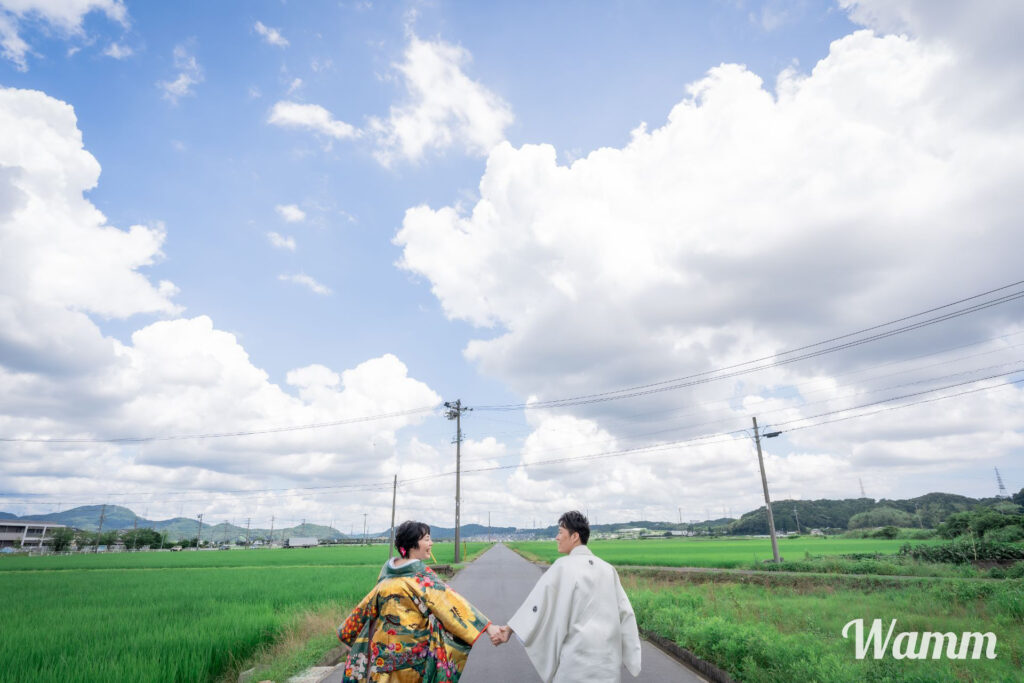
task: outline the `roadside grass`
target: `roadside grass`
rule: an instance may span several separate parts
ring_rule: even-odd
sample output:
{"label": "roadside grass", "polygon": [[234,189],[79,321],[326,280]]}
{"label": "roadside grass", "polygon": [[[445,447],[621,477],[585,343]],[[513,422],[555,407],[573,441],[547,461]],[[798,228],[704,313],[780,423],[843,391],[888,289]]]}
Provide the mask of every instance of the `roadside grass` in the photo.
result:
{"label": "roadside grass", "polygon": [[[244,668],[259,653],[272,652],[283,661],[270,672],[291,668],[291,674],[314,662],[327,650],[318,643],[335,641],[334,629],[351,607],[371,589],[388,552],[384,546],[256,551],[108,554],[77,556],[5,558],[0,562],[0,585],[10,597],[0,620],[0,683],[75,681],[135,682],[140,681],[208,681]],[[454,546],[440,543],[434,550],[439,563],[450,562]],[[468,544],[469,556],[482,552],[489,544]]]}
{"label": "roadside grass", "polygon": [[273,642],[261,645],[248,659],[236,662],[217,678],[218,683],[235,683],[242,672],[253,668],[252,681],[269,681],[281,682],[319,663],[325,655],[338,645],[335,629],[348,616],[351,606],[332,606],[323,610],[304,612],[287,625]]}
{"label": "roadside grass", "polygon": [[[804,681],[856,682],[866,681],[1019,681],[1024,659],[1024,583],[1018,580],[998,582],[943,580],[897,586],[867,581],[855,588],[818,577],[759,575],[759,581],[747,581],[745,575],[702,575],[652,576],[626,569],[621,574],[641,627],[666,637],[745,682]],[[896,632],[994,632],[998,639],[996,660],[894,659],[891,652],[880,660],[855,658],[854,643],[840,636],[845,623],[862,617],[867,629],[874,618],[882,619],[886,629],[892,619],[897,619]]]}

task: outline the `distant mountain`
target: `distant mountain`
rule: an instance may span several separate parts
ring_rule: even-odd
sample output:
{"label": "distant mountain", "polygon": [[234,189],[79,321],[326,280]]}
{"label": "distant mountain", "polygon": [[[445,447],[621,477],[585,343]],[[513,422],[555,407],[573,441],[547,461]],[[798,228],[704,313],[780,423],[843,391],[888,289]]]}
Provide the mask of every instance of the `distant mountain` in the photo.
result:
{"label": "distant mountain", "polygon": [[[782,500],[771,503],[777,531],[796,531],[798,518],[800,531],[816,528],[847,528],[851,516],[880,507],[894,508],[912,514],[922,527],[934,528],[953,513],[1006,501],[998,498],[975,499],[956,494],[931,493],[911,499],[897,500],[863,498],[836,500]],[[714,530],[732,534],[768,534],[767,511],[763,506],[734,519],[726,517],[692,524],[644,520],[591,526],[592,532],[613,532],[625,528],[644,528],[655,531],[710,527]],[[47,521],[89,531],[97,531],[103,505],[89,505],[58,512],[22,516],[0,511],[0,519]],[[150,520],[139,517],[136,526],[167,533],[170,540],[195,538],[199,519],[179,517],[165,520]],[[273,540],[282,541],[290,537],[314,537],[324,540],[338,540],[350,537],[333,528],[312,523],[273,529]],[[203,540],[229,543],[246,538],[246,528],[222,522],[202,525]],[[115,505],[106,505],[103,524],[104,530],[129,530],[136,524],[136,515],[131,509]],[[556,524],[541,528],[490,527],[491,536],[506,536],[517,534],[552,539],[557,532]],[[488,535],[488,526],[468,523],[462,527],[462,537],[484,537]],[[436,540],[454,539],[454,528],[431,525],[431,537]],[[252,528],[247,532],[251,540],[270,540],[270,529]],[[370,538],[387,538],[391,529],[365,534]],[[1024,488],[1013,497],[1024,506]],[[362,538],[363,534],[353,534],[351,538]]]}
{"label": "distant mountain", "polygon": [[[495,536],[512,534],[517,531],[515,527],[488,527],[484,525],[474,524],[466,524],[461,527],[461,537],[478,536],[487,536],[490,530],[490,534]],[[448,528],[431,525],[431,538],[434,540],[454,540],[454,527]],[[384,534],[390,533],[387,529]]]}
{"label": "distant mountain", "polygon": [[[168,539],[174,541],[195,537],[199,526],[198,519],[180,517],[164,520],[150,520],[136,516],[132,510],[118,505],[107,505],[104,513],[102,505],[88,505],[53,513],[20,516],[0,511],[0,518],[51,522],[93,532],[98,531],[101,512],[104,516],[102,528],[106,531],[131,529],[137,524],[137,528],[150,528],[168,535]],[[303,524],[273,529],[273,540],[278,541],[297,536],[316,537],[322,540],[336,540],[348,537],[337,530],[326,526],[311,524]],[[223,522],[218,524],[202,524],[202,539],[214,542],[232,542],[246,539],[246,528]],[[248,531],[250,540],[270,540],[270,529],[252,528]]]}

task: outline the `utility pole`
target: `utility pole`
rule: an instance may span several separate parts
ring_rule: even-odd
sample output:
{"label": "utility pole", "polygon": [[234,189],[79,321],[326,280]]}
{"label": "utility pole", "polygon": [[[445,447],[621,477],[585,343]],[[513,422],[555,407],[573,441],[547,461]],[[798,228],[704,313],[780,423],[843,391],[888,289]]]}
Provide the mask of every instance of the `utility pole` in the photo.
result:
{"label": "utility pole", "polygon": [[106,505],[104,504],[101,510],[101,514],[98,527],[96,542],[94,548],[94,553],[98,553],[98,549],[102,532],[103,524],[105,517],[105,511]]}
{"label": "utility pole", "polygon": [[272,548],[273,544],[273,534],[275,517],[272,515],[270,530],[270,545]]}
{"label": "utility pole", "polygon": [[363,513],[364,517],[364,527],[363,540],[364,544],[368,545],[367,530],[367,513]]}
{"label": "utility pole", "polygon": [[799,522],[798,511],[796,507],[794,505],[794,513],[796,521],[796,527],[797,533],[800,533],[800,526]]}
{"label": "utility pole", "polygon": [[396,505],[397,483],[397,474],[395,474],[393,482],[393,499],[392,504],[391,527],[389,538],[389,560],[392,558],[395,538],[395,515]]}
{"label": "utility pole", "polygon": [[776,564],[781,562],[779,553],[775,527],[763,459],[756,417],[753,417],[753,426],[763,488],[764,494],[774,561]]}
{"label": "utility pole", "polygon": [[246,549],[250,549],[250,535],[251,521],[251,517],[247,518],[247,522],[246,545]]}
{"label": "utility pole", "polygon": [[201,541],[202,523],[203,514],[200,513],[197,517],[198,521],[196,550],[198,552]]}
{"label": "utility pole", "polygon": [[492,542],[491,533],[491,514],[489,510],[488,515],[488,542]]}
{"label": "utility pole", "polygon": [[133,529],[133,541],[132,546],[133,550],[137,549],[137,525],[138,519],[137,515],[134,516]]}
{"label": "utility pole", "polygon": [[455,524],[454,539],[455,545],[454,562],[459,563],[461,559],[460,509],[461,491],[461,443],[462,439],[461,424],[461,413],[473,409],[463,407],[459,398],[454,402],[445,402],[444,406],[449,409],[445,416],[450,420],[454,419],[457,423],[457,433],[455,441],[456,447],[456,482],[455,505]]}

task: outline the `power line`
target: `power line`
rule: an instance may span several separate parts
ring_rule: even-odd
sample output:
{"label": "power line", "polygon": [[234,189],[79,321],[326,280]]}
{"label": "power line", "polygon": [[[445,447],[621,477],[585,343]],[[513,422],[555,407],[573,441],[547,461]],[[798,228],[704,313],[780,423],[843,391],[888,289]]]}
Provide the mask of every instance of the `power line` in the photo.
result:
{"label": "power line", "polygon": [[[810,406],[830,403],[837,400],[846,399],[913,386],[941,381],[1007,366],[1024,364],[1024,359],[967,370],[942,376],[912,381],[901,384],[878,388],[847,395],[840,395],[828,399],[801,404],[799,408],[804,409]],[[657,430],[626,434],[621,437],[614,437],[598,441],[581,442],[558,448],[546,449],[539,451],[531,451],[531,454],[557,452],[594,444],[609,443],[625,439],[633,439],[682,430],[688,430],[731,422],[740,419],[735,415],[731,415],[725,418],[707,421],[696,424],[681,425]],[[517,457],[516,452],[503,456],[489,456],[467,457],[462,459],[467,461],[480,460],[499,460],[510,457]],[[773,410],[762,411],[762,415],[770,415],[793,409],[787,406]],[[1020,370],[1013,370],[984,378],[968,380],[973,382],[1014,373]],[[883,379],[910,371],[901,371],[872,379]],[[937,391],[947,387],[940,387],[928,391]],[[897,400],[901,397],[894,397],[884,401]],[[836,390],[844,388],[838,386]],[[698,412],[694,410],[689,413]]]}
{"label": "power line", "polygon": [[1018,291],[924,320],[824,348],[819,347],[904,322],[1024,284],[1023,280],[1005,286],[884,323],[797,348],[723,367],[677,378],[604,392],[529,403],[475,406],[477,411],[507,411],[575,406],[637,397],[694,386],[785,365],[858,346],[949,320],[992,307],[1024,298],[1024,291]]}
{"label": "power line", "polygon": [[[622,449],[600,453],[530,462],[468,469],[462,469],[463,474],[532,467],[607,458],[679,448],[711,445],[734,441],[733,435],[746,433],[745,428],[733,431],[713,434],[648,446]],[[944,396],[930,398],[885,408],[868,413],[852,415],[801,426],[787,428],[784,432],[791,432],[909,407],[1024,383],[1023,378],[1001,384],[968,390]],[[772,425],[773,429],[789,424],[875,406],[903,398],[912,397],[1009,375],[1021,371],[1015,371],[949,385],[921,392],[917,392],[807,417]],[[453,475],[454,471],[400,481],[400,484],[416,483]]]}
{"label": "power line", "polygon": [[[723,432],[653,445],[636,447],[585,455],[506,465],[501,465],[461,470],[463,474],[497,471],[619,457],[632,454],[644,454],[679,448],[713,445],[735,441],[735,435],[747,433],[745,428],[728,432]],[[927,398],[870,412],[843,416],[799,426],[789,427],[783,431],[793,432],[924,404],[1007,387],[1024,383],[1024,377],[996,385],[966,390],[943,396]],[[1014,374],[1021,371],[1011,371],[922,391],[916,392],[780,423],[772,424],[773,429],[805,421],[885,404],[893,401],[922,395]],[[244,493],[264,493],[277,490],[292,490],[298,492],[281,497],[309,496],[335,489],[386,491],[392,482],[383,482],[370,484],[328,487],[312,487],[285,489],[249,490]],[[399,480],[398,485],[403,486],[455,475],[455,472],[445,472],[406,480]],[[20,499],[30,503],[45,504],[52,501],[30,499]],[[163,502],[182,502],[177,499]],[[195,499],[182,499],[187,503]],[[149,502],[145,501],[121,501],[126,502]]]}
{"label": "power line", "polygon": [[183,440],[194,440],[248,436],[301,431],[402,417],[430,412],[436,409],[432,406],[389,413],[342,419],[328,422],[242,431],[176,435],[129,437],[96,437],[74,438],[26,437],[0,437],[0,442],[51,443],[138,443]]}

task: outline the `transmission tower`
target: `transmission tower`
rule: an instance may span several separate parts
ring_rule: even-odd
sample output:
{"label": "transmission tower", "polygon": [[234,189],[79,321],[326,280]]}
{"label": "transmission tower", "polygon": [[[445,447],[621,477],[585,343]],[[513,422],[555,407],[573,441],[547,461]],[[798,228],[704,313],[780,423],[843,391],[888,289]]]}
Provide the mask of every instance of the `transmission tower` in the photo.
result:
{"label": "transmission tower", "polygon": [[862,499],[867,497],[864,489],[862,479],[859,478],[858,480],[859,482],[861,495]]}
{"label": "transmission tower", "polygon": [[1007,492],[1007,490],[1001,478],[998,468],[994,468],[998,487],[998,492],[997,497],[1002,498],[1010,498]]}

